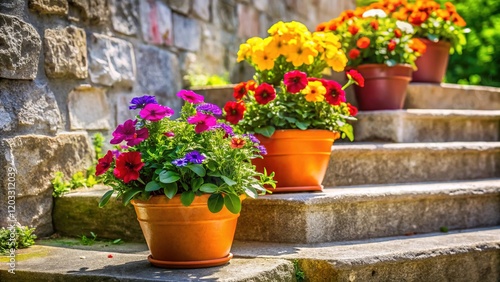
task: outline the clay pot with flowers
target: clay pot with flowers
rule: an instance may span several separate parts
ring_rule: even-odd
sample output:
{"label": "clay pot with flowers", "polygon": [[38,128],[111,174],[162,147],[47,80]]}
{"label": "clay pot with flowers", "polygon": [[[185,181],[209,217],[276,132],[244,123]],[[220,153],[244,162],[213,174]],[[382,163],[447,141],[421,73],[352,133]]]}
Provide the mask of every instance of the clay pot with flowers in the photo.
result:
{"label": "clay pot with flowers", "polygon": [[348,59],[342,50],[338,37],[330,33],[320,32],[311,32],[300,22],[278,22],[269,29],[269,36],[265,38],[254,37],[241,44],[238,54],[238,61],[246,61],[255,68],[254,80],[240,83],[235,87],[234,94],[235,101],[228,102],[225,106],[226,120],[236,125],[240,131],[254,133],[268,151],[263,159],[253,159],[258,171],[265,172],[274,172],[278,187],[272,192],[322,191],[322,182],[329,162],[332,143],[339,137],[353,139],[352,126],[347,122],[355,119],[356,108],[346,102],[344,88],[357,82],[352,78],[344,87],[335,81],[320,78],[324,69],[331,68],[336,71],[343,71]]}
{"label": "clay pot with flowers", "polygon": [[348,67],[358,70],[364,78],[364,88],[355,87],[356,98],[360,110],[379,110],[402,109],[408,84],[411,80],[416,58],[425,52],[425,46],[419,39],[413,39],[414,29],[410,24],[388,17],[383,10],[367,10],[359,8],[354,11],[343,12],[339,17],[318,26],[316,30],[330,31],[342,38],[342,47],[349,57]]}
{"label": "clay pot with flowers", "polygon": [[101,176],[104,183],[112,187],[101,199],[99,206],[104,206],[114,193],[125,204],[132,203],[147,243],[151,253],[148,259],[153,265],[161,267],[184,268],[206,267],[224,264],[232,258],[230,251],[241,206],[241,199],[245,197],[255,198],[259,194],[267,192],[263,185],[275,186],[271,176],[256,172],[250,160],[259,158],[265,150],[254,136],[234,134],[232,126],[215,118],[223,112],[216,105],[203,102],[203,97],[191,91],[182,90],[177,95],[185,101],[178,119],[171,120],[174,111],[168,107],[158,104],[154,96],[145,96],[134,98],[129,109],[138,111],[137,118],[120,124],[113,133],[113,138],[110,143],[116,145],[122,144],[118,150],[110,151],[97,162],[96,175]]}

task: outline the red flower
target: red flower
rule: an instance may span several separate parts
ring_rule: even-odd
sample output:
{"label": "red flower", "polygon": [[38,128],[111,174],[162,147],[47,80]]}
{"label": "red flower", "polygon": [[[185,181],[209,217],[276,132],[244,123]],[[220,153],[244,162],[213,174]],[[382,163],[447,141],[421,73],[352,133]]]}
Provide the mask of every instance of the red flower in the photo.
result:
{"label": "red flower", "polygon": [[356,35],[359,31],[359,27],[355,25],[351,25],[348,27],[348,31],[353,35]]}
{"label": "red flower", "polygon": [[110,167],[114,159],[113,156],[113,154],[109,149],[105,156],[101,158],[98,160],[98,164],[96,166],[96,170],[95,175],[98,176],[104,174]]}
{"label": "red flower", "polygon": [[358,86],[363,87],[364,87],[364,79],[363,77],[358,71],[354,70],[350,70],[346,73],[348,77],[348,78],[354,80],[354,81]]}
{"label": "red flower", "polygon": [[255,91],[257,85],[255,81],[253,80],[248,80],[246,83],[247,90],[250,91]]}
{"label": "red flower", "polygon": [[243,148],[243,147],[245,144],[245,140],[241,138],[233,137],[231,140],[231,148],[235,149],[239,148]]}
{"label": "red flower", "polygon": [[113,255],[112,254],[108,254],[107,258],[108,257],[109,258],[113,258]]}
{"label": "red flower", "polygon": [[254,95],[256,100],[258,104],[264,105],[268,103],[276,98],[276,92],[273,86],[270,85],[266,83],[261,83],[263,84],[259,85],[255,91],[255,95]]}
{"label": "red flower", "polygon": [[360,37],[362,38],[358,39],[356,44],[358,48],[363,49],[368,48],[370,45],[370,39],[367,37]]}
{"label": "red flower", "polygon": [[396,38],[400,38],[402,35],[402,31],[399,29],[395,29],[394,32]]}
{"label": "red flower", "polygon": [[224,109],[225,113],[226,111],[226,120],[231,123],[233,124],[237,124],[243,117],[243,115],[246,109],[243,103],[241,102],[229,101],[225,104]]}
{"label": "red flower", "polygon": [[133,180],[137,180],[139,177],[139,173],[140,169],[145,165],[141,160],[141,152],[127,152],[121,154],[116,161],[116,166],[114,170],[114,174],[117,178],[121,179],[126,183],[127,183]]}
{"label": "red flower", "polygon": [[338,105],[342,102],[346,102],[345,92],[346,91],[342,90],[342,84],[341,86],[338,82],[331,80],[327,80],[323,81],[323,83],[324,87],[325,85],[326,91],[325,98],[328,103],[332,105]]}
{"label": "red flower", "polygon": [[393,51],[396,47],[396,41],[394,40],[390,40],[390,41],[387,48],[389,52],[390,51]]}
{"label": "red flower", "polygon": [[378,30],[379,26],[379,24],[377,20],[372,20],[370,23],[371,27],[375,30]]}
{"label": "red flower", "polygon": [[239,101],[239,100],[243,99],[244,96],[246,96],[248,91],[247,90],[246,84],[245,82],[241,82],[234,87],[233,96],[235,99]]}
{"label": "red flower", "polygon": [[358,56],[359,58],[360,52],[358,49],[354,48],[350,50],[348,54],[349,58],[352,59],[356,59]]}
{"label": "red flower", "polygon": [[305,88],[307,86],[308,82],[307,78],[307,74],[298,70],[294,70],[289,72],[284,75],[284,83],[288,92],[295,94],[299,92]]}
{"label": "red flower", "polygon": [[347,107],[348,105],[350,115],[353,116],[357,115],[358,111],[358,109],[354,106],[349,103],[347,103]]}

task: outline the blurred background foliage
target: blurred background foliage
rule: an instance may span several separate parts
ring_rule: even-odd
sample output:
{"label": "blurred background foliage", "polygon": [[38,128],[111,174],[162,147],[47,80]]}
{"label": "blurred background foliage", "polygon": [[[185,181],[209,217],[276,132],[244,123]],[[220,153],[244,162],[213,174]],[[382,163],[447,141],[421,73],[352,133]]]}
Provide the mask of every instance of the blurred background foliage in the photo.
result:
{"label": "blurred background foliage", "polygon": [[[462,54],[454,54],[450,56],[445,82],[463,84],[493,86],[500,87],[500,0],[435,0],[443,4],[449,1],[455,5],[460,15],[464,18],[467,23],[467,27],[472,30],[467,35],[467,44],[464,48]],[[372,0],[356,0],[357,6],[363,6],[376,1]]]}

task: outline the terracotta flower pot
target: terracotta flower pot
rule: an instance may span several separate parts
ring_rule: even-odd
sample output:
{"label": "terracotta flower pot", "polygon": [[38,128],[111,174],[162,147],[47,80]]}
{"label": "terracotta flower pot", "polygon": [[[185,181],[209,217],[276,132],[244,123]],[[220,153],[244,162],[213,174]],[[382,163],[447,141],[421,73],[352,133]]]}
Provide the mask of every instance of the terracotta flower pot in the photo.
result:
{"label": "terracotta flower pot", "polygon": [[365,79],[365,87],[360,87],[355,84],[355,93],[359,108],[361,111],[381,110],[402,109],[405,99],[407,86],[411,80],[411,77],[413,70],[411,66],[401,64],[391,67],[384,64],[364,64],[366,65],[361,65],[356,68]]}
{"label": "terracotta flower pot", "polygon": [[252,162],[261,173],[265,167],[268,173],[275,172],[274,178],[277,182],[277,189],[271,189],[273,193],[290,192],[315,191],[322,191],[323,187],[321,184],[327,169],[330,158],[331,151],[331,147],[334,141],[340,137],[339,133],[326,130],[305,130],[292,129],[288,130],[278,130],[269,138],[259,135],[256,136],[266,148],[267,152],[263,159],[254,159]]}
{"label": "terracotta flower pot", "polygon": [[227,263],[232,257],[230,251],[232,244],[239,214],[233,214],[224,207],[219,213],[211,213],[207,206],[208,195],[197,196],[190,206],[185,208],[181,203],[179,194],[170,200],[164,196],[153,196],[148,201],[134,200],[130,201],[134,207],[142,230],[151,254],[148,259],[154,266],[169,268],[195,268],[215,266]]}
{"label": "terracotta flower pot", "polygon": [[412,81],[415,82],[441,83],[446,73],[448,63],[450,47],[450,43],[445,41],[433,42],[427,39],[420,39],[426,46],[426,52],[420,57],[415,61],[415,63],[418,69],[413,73],[413,77]]}

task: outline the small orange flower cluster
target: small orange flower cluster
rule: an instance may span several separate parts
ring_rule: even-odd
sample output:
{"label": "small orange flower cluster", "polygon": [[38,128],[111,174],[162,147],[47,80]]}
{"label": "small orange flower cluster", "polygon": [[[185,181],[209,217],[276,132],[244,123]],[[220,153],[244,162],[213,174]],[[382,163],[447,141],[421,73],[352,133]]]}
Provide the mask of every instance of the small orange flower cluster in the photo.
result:
{"label": "small orange flower cluster", "polygon": [[[445,9],[441,9],[441,5],[433,1],[417,1],[414,3],[406,3],[406,1],[398,0],[404,6],[398,9],[390,10],[387,12],[399,20],[404,20],[414,25],[419,26],[433,16],[440,19],[453,22],[456,25],[460,27],[465,27],[466,23],[464,19],[458,14],[455,7],[452,3],[448,2],[445,3]],[[394,7],[387,3],[396,1],[386,0],[385,1],[372,4],[379,9],[386,9],[392,7]]]}

